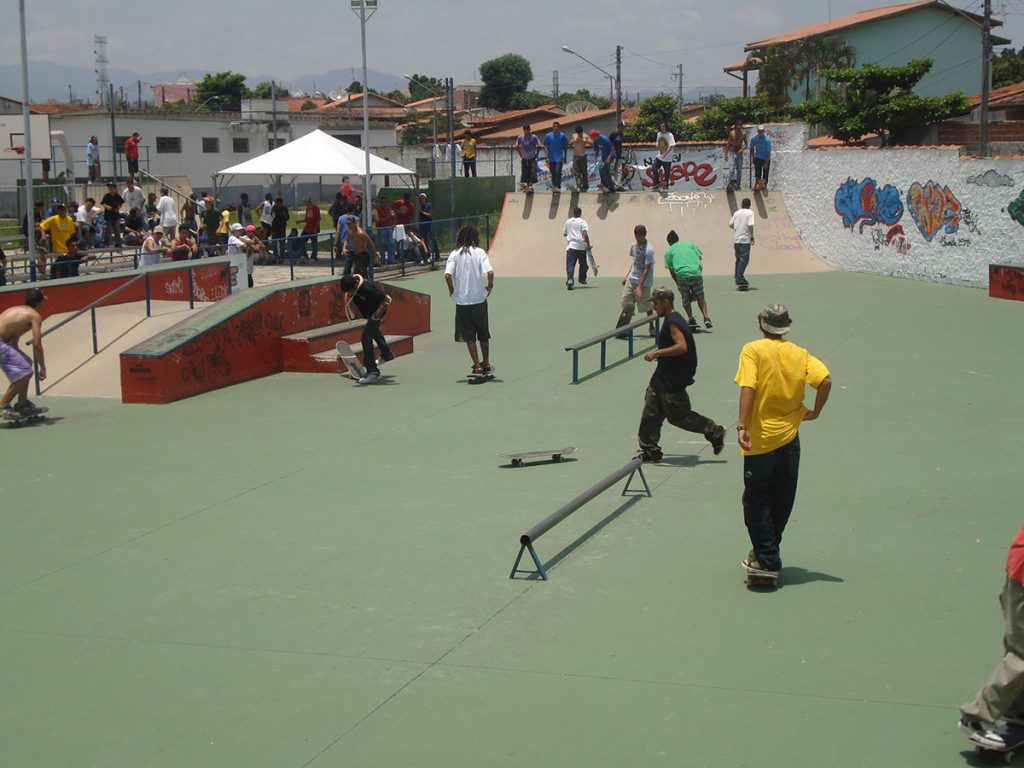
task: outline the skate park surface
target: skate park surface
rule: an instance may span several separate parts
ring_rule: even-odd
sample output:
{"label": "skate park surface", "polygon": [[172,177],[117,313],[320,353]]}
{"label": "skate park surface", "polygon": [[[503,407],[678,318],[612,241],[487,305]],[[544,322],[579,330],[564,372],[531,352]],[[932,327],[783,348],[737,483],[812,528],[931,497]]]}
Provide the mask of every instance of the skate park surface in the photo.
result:
{"label": "skate park surface", "polygon": [[[702,437],[664,426],[665,462],[643,468],[654,496],[623,500],[620,482],[536,541],[552,579],[508,578],[522,532],[633,457],[643,393],[653,365],[610,345],[607,370],[598,374],[597,348],[581,353],[582,383],[572,386],[568,345],[612,327],[627,253],[601,255],[601,276],[569,293],[560,269],[550,277],[509,277],[498,267],[490,308],[496,381],[471,387],[465,346],[452,342],[453,312],[439,271],[400,281],[433,297],[433,331],[416,339],[416,352],[382,366],[383,379],[369,388],[326,374],[279,374],[163,406],[126,405],[105,397],[41,397],[51,421],[5,431],[4,524],[0,577],[1,762],[13,766],[699,766],[957,766],[977,764],[956,726],[957,706],[973,696],[1002,654],[999,603],[1006,549],[1019,527],[1020,408],[1007,407],[1019,398],[1024,364],[1017,350],[1022,304],[989,299],[982,290],[831,271],[772,273],[755,246],[749,273],[755,291],[737,293],[729,276],[709,275],[705,283],[715,330],[697,335],[700,366],[690,394],[695,409],[729,427],[728,447],[716,457]],[[742,344],[757,337],[755,314],[770,301],[788,304],[794,319],[791,341],[808,347],[830,367],[835,387],[822,419],[803,425],[801,487],[784,544],[782,587],[773,594],[746,590],[739,562],[748,549],[740,504],[742,464],[735,445],[737,355]],[[574,445],[573,460],[510,469],[497,453]],[[670,282],[659,262],[655,283]]]}

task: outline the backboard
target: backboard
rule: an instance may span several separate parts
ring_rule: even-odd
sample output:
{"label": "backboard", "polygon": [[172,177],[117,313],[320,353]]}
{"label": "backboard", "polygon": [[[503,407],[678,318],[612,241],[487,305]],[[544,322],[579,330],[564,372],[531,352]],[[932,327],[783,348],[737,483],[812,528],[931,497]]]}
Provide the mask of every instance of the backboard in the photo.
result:
{"label": "backboard", "polygon": [[[23,117],[20,113],[10,115],[0,115],[0,160],[15,161],[24,159],[24,150],[25,138]],[[49,115],[29,115],[31,132],[33,160],[52,159],[50,135]]]}

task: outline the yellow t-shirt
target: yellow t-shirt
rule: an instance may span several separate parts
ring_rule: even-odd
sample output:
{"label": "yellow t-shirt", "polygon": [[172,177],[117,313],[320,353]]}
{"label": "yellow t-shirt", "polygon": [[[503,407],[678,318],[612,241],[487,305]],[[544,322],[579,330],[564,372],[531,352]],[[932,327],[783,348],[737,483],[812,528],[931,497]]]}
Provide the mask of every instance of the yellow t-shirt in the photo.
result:
{"label": "yellow t-shirt", "polygon": [[789,443],[796,437],[800,424],[808,410],[803,403],[806,384],[816,389],[829,374],[828,369],[805,349],[783,339],[764,338],[747,344],[741,350],[735,383],[741,387],[748,387],[754,390],[754,402],[747,426],[752,446],[750,451],[741,450],[742,455],[758,455],[771,452]]}
{"label": "yellow t-shirt", "polygon": [[75,226],[74,219],[69,216],[52,215],[41,222],[39,226],[43,230],[49,235],[50,241],[50,247],[52,252],[61,253],[67,253],[67,242],[75,232]]}
{"label": "yellow t-shirt", "polygon": [[476,139],[470,138],[466,138],[461,141],[462,150],[464,158],[467,160],[475,159],[475,150],[477,142]]}
{"label": "yellow t-shirt", "polygon": [[226,209],[222,211],[220,224],[217,230],[217,234],[230,234],[230,230],[229,226],[230,222],[230,211]]}

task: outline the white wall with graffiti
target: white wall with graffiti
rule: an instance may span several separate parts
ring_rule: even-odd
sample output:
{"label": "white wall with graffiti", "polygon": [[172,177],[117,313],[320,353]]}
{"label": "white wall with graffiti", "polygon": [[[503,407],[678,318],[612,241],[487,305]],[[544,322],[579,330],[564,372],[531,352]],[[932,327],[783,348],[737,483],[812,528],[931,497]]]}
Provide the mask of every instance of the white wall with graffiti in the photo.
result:
{"label": "white wall with graffiti", "polygon": [[957,149],[844,149],[803,151],[789,156],[773,170],[771,189],[781,190],[790,214],[803,239],[819,257],[840,269],[967,285],[986,286],[989,263],[1024,263],[1024,160],[960,159]]}

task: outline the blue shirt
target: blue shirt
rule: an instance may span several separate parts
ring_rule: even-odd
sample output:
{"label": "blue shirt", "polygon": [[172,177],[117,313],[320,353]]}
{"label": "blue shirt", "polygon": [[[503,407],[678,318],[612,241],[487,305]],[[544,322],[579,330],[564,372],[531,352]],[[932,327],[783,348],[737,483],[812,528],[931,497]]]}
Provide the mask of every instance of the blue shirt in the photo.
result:
{"label": "blue shirt", "polygon": [[568,137],[561,130],[557,135],[553,132],[549,132],[545,137],[544,144],[547,154],[548,161],[560,163],[564,161],[565,154],[569,147]]}
{"label": "blue shirt", "polygon": [[606,160],[612,152],[613,146],[611,141],[605,134],[600,134],[594,142],[595,151],[599,152],[601,161]]}
{"label": "blue shirt", "polygon": [[755,159],[766,159],[770,154],[772,147],[771,141],[767,134],[763,135],[757,134],[751,139],[750,148],[753,150]]}

